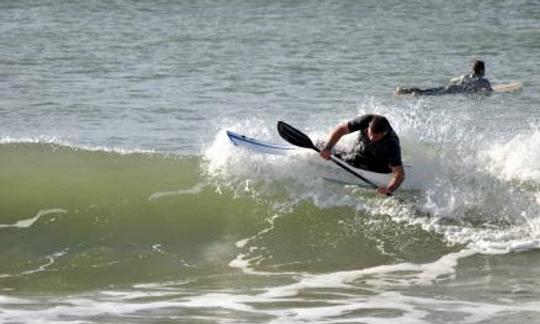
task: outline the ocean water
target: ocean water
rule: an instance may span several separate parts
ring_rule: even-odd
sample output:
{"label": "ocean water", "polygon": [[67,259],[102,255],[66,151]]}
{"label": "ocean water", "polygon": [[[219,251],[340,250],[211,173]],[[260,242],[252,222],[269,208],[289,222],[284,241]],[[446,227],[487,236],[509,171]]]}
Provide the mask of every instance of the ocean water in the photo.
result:
{"label": "ocean water", "polygon": [[[308,1],[21,1],[0,1],[0,323],[540,323],[540,93],[540,5],[534,1]],[[364,113],[386,114],[401,140],[404,161],[415,170],[406,176],[412,190],[399,190],[392,199],[380,196],[371,190],[325,181],[309,168],[316,156],[271,156],[245,151],[231,145],[224,132],[230,130],[270,142],[283,143],[276,131],[276,122],[283,119],[316,139],[324,139],[335,125]],[[484,97],[452,96],[416,98],[391,96],[396,86],[436,87],[468,71],[473,60],[484,59],[491,84],[523,81],[523,90]]]}

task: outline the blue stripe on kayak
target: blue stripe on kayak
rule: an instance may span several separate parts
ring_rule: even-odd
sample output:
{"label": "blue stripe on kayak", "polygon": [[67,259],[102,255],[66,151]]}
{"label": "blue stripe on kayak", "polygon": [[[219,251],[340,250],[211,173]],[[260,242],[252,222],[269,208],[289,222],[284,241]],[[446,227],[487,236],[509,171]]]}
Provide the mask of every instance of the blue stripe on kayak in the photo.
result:
{"label": "blue stripe on kayak", "polygon": [[263,147],[278,149],[287,150],[293,150],[297,148],[293,146],[275,144],[271,144],[263,143],[255,139],[246,137],[246,136],[229,131],[225,131],[230,139],[233,143],[233,144],[238,145],[235,140],[245,142]]}

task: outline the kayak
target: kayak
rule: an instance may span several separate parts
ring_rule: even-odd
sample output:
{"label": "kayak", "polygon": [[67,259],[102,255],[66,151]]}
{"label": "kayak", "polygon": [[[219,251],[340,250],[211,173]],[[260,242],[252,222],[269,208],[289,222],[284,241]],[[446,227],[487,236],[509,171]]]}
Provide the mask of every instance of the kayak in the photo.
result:
{"label": "kayak", "polygon": [[227,135],[232,143],[237,146],[241,147],[260,153],[273,154],[284,155],[289,153],[300,149],[298,147],[286,144],[278,144],[266,143],[262,141],[239,134],[231,131],[226,131]]}
{"label": "kayak", "polygon": [[[372,187],[372,185],[367,183],[359,178],[343,170],[333,163],[326,161],[319,157],[315,151],[287,144],[281,144],[271,143],[253,138],[231,131],[227,131],[226,133],[231,142],[236,146],[256,153],[264,154],[283,155],[297,156],[299,157],[308,154],[314,156],[308,159],[310,166],[317,175],[327,180],[348,185],[356,185],[364,187]],[[348,167],[365,178],[378,186],[383,186],[387,185],[392,175],[391,173],[379,173],[353,167],[347,164]],[[405,171],[410,168],[409,166],[405,166]],[[346,162],[336,159],[345,164]]]}

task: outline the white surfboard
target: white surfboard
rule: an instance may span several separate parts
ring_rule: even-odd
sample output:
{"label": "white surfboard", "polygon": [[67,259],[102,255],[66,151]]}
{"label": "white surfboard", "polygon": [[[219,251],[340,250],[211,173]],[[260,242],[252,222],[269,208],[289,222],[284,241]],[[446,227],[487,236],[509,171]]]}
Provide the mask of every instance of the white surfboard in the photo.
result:
{"label": "white surfboard", "polygon": [[518,81],[514,81],[516,82],[513,82],[502,84],[493,85],[492,87],[494,91],[494,92],[503,93],[509,93],[518,91],[522,89],[523,85],[523,83]]}

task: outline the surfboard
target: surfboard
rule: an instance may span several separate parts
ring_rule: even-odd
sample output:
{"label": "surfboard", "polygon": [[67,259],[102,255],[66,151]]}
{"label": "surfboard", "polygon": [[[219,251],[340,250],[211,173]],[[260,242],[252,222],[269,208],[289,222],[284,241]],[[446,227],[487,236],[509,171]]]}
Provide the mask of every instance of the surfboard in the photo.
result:
{"label": "surfboard", "polygon": [[516,82],[513,82],[502,84],[493,85],[492,87],[495,92],[502,93],[509,93],[518,91],[522,89],[523,85],[523,83],[518,81],[514,81]]}
{"label": "surfboard", "polygon": [[410,89],[405,87],[398,86],[393,92],[393,96],[410,96],[412,97],[417,96],[408,90]]}
{"label": "surfboard", "polygon": [[[523,83],[518,81],[513,82],[500,84],[492,85],[494,92],[499,93],[510,93],[518,91],[522,89],[523,85]],[[410,92],[409,88],[401,87],[399,86],[394,90],[393,95],[396,96],[416,96],[414,93]]]}
{"label": "surfboard", "polygon": [[[333,163],[324,160],[318,156],[314,151],[287,144],[281,144],[271,143],[253,138],[231,131],[225,132],[233,145],[250,151],[255,153],[281,155],[288,155],[292,156],[304,154],[312,154],[314,158],[310,159],[309,167],[313,169],[314,174],[326,180],[338,183],[352,185],[356,185],[364,187],[372,187],[371,185],[352,175],[346,172]],[[387,185],[392,174],[379,173],[349,166],[353,170],[368,180],[379,186]],[[405,166],[406,172],[410,171],[411,166]]]}

